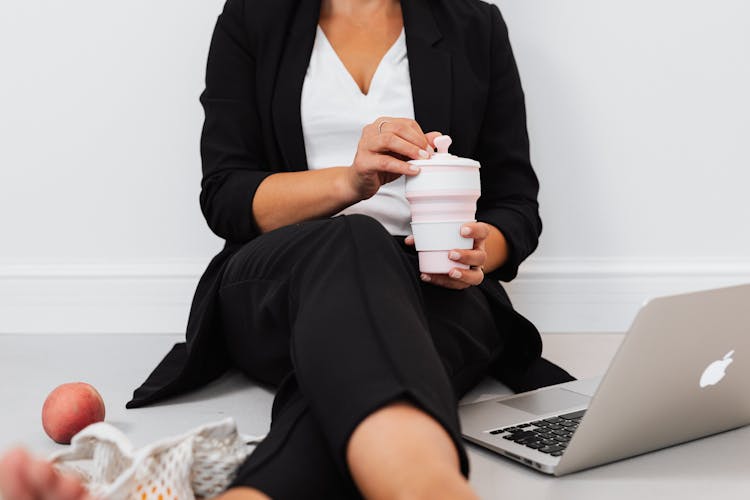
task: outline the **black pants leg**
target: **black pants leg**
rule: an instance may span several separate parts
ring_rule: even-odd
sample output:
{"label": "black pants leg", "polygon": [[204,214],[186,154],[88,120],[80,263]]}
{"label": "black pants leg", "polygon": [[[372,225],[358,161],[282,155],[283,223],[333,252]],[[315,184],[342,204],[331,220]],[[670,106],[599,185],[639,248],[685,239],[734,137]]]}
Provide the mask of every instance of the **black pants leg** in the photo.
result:
{"label": "black pants leg", "polygon": [[[455,398],[482,378],[490,362],[499,352],[501,343],[485,300],[479,290],[453,291],[423,284],[418,279],[416,256],[397,242],[377,221],[365,216],[348,216],[288,226],[256,238],[235,255],[226,270],[221,291],[223,330],[236,364],[252,378],[281,388],[274,404],[272,431],[239,471],[237,484],[251,484],[278,498],[321,495],[319,488],[335,488],[322,492],[328,497],[355,496],[345,463],[346,442],[357,424],[371,412],[395,399],[408,399],[441,422],[456,443],[463,473],[468,474],[468,461],[460,437]],[[291,489],[294,477],[305,490]],[[317,477],[317,487],[309,477]]]}

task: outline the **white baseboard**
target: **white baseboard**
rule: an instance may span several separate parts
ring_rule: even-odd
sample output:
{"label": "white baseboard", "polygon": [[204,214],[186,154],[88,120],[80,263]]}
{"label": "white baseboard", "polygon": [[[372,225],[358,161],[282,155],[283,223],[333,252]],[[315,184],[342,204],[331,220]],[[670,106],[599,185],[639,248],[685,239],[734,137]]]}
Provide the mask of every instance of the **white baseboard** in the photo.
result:
{"label": "white baseboard", "polygon": [[192,295],[200,275],[209,261],[173,261],[139,263],[54,265],[0,265],[0,333],[113,333],[117,334],[140,333],[183,333],[186,325]]}
{"label": "white baseboard", "polygon": [[517,310],[526,316],[543,332],[626,332],[638,310],[648,298],[740,284],[750,283],[750,260],[668,260],[539,258],[530,260],[522,265],[518,277],[506,287]]}
{"label": "white baseboard", "polygon": [[[184,332],[192,294],[207,261],[171,261],[140,263],[57,265],[0,265],[0,333],[179,333]],[[537,258],[524,264],[518,278],[506,286],[515,306],[544,332],[621,332],[627,329],[640,305],[650,297],[750,282],[750,261],[685,260],[681,261],[605,259],[553,259]]]}

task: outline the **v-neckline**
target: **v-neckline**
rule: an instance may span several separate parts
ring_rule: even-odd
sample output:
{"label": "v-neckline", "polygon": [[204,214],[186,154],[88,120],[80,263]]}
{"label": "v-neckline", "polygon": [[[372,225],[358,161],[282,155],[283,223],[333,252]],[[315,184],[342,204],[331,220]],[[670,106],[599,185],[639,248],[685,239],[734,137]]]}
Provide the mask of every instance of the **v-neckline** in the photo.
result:
{"label": "v-neckline", "polygon": [[374,93],[376,79],[380,73],[385,63],[392,58],[393,53],[401,43],[402,39],[405,35],[405,29],[402,27],[400,34],[379,61],[370,81],[367,94],[363,92],[359,85],[330,42],[322,27],[318,24],[317,29],[318,33],[322,38],[330,53],[332,58],[336,60],[340,71],[344,72],[344,79],[348,81],[357,95],[363,99],[370,98]]}

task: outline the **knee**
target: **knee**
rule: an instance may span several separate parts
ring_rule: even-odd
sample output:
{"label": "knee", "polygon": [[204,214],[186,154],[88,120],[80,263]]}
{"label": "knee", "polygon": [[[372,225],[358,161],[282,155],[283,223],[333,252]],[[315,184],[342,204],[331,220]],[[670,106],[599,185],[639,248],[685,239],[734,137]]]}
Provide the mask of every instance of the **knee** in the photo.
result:
{"label": "knee", "polygon": [[375,219],[366,215],[354,214],[338,216],[328,220],[310,244],[307,256],[312,260],[319,257],[328,261],[334,256],[338,258],[351,258],[364,261],[370,266],[377,266],[380,260],[393,261],[400,252],[399,246],[395,238]]}
{"label": "knee", "polygon": [[349,227],[352,235],[356,238],[366,238],[368,242],[381,240],[391,242],[392,236],[378,220],[370,216],[362,214],[354,214],[350,215],[341,216],[342,222]]}

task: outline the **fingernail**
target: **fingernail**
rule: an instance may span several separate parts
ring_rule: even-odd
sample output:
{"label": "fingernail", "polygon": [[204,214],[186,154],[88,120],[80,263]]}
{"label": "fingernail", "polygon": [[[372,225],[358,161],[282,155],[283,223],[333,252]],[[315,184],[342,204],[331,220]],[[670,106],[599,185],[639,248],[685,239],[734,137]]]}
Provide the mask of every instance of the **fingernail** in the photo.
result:
{"label": "fingernail", "polygon": [[428,282],[431,281],[431,277],[428,275],[423,273],[421,276],[422,281]]}
{"label": "fingernail", "polygon": [[449,253],[449,259],[453,260],[457,260],[460,258],[460,254],[458,252],[452,251],[450,252]]}
{"label": "fingernail", "polygon": [[432,146],[428,145],[427,149],[431,156],[434,152],[434,148]]}
{"label": "fingernail", "polygon": [[456,279],[460,279],[462,275],[462,273],[454,269],[449,272],[449,276],[452,278]]}
{"label": "fingernail", "polygon": [[412,165],[409,166],[409,169],[412,171],[417,172],[421,169],[417,166],[412,164]]}
{"label": "fingernail", "polygon": [[461,228],[461,235],[466,236],[470,235],[471,233],[471,228],[465,226]]}
{"label": "fingernail", "polygon": [[427,151],[420,149],[419,152],[419,156],[422,158],[427,158],[429,157],[429,153]]}

